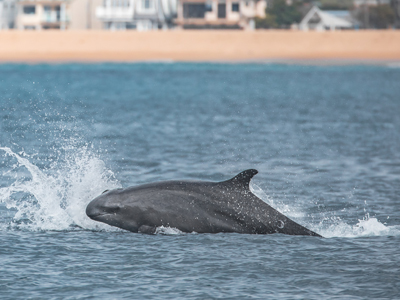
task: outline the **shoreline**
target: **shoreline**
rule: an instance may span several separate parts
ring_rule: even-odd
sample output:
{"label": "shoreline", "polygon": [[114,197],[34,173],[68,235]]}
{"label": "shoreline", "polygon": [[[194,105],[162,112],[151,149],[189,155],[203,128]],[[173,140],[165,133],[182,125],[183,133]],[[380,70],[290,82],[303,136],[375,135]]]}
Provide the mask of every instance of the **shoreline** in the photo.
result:
{"label": "shoreline", "polygon": [[395,64],[400,63],[400,30],[386,30],[315,32],[273,30],[247,31],[186,31],[165,31],[145,32],[127,31],[123,32],[91,31],[0,31],[0,63],[57,63],[142,62],[180,62],[267,63],[333,65],[364,64],[370,65]]}
{"label": "shoreline", "polygon": [[0,65],[57,65],[80,64],[86,65],[105,64],[175,64],[179,63],[184,64],[210,64],[241,65],[239,64],[248,65],[283,65],[292,66],[290,65],[323,67],[324,66],[332,67],[339,66],[370,66],[400,68],[400,59],[395,60],[379,59],[372,59],[368,60],[362,59],[276,59],[242,60],[164,60],[160,59],[140,60],[65,60],[11,60],[13,61],[0,60]]}

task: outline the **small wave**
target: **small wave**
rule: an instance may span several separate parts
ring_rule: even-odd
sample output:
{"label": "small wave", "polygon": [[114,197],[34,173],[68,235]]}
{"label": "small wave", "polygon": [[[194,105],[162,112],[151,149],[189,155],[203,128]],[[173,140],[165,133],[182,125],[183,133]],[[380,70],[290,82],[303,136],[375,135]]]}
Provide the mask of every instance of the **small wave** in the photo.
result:
{"label": "small wave", "polygon": [[[377,218],[371,217],[367,213],[364,218],[360,220],[354,225],[350,225],[337,216],[323,217],[322,221],[318,224],[308,222],[308,224],[301,224],[314,231],[327,238],[340,237],[351,238],[373,236],[379,236],[400,235],[400,226],[388,226],[380,222]],[[298,208],[289,206],[285,204],[275,202],[258,186],[254,183],[251,183],[250,188],[252,192],[265,202],[270,205],[283,214],[297,221],[296,219],[303,219],[306,214]],[[312,219],[314,220],[318,219],[318,214],[314,214]]]}
{"label": "small wave", "polygon": [[382,236],[395,236],[400,235],[400,226],[388,226],[380,222],[377,218],[369,216],[367,213],[363,219],[359,219],[357,224],[353,225],[348,224],[337,217],[333,224],[326,226],[324,224],[326,220],[322,221],[318,227],[313,229],[317,230],[323,237],[331,238],[337,237],[354,238],[359,237]]}
{"label": "small wave", "polygon": [[120,187],[112,172],[106,168],[104,162],[89,151],[88,146],[77,148],[66,145],[64,157],[60,157],[47,169],[43,170],[31,163],[32,157],[24,153],[17,154],[7,147],[0,148],[10,159],[6,165],[9,169],[6,173],[14,179],[13,183],[6,187],[0,188],[0,203],[4,204],[9,211],[15,211],[15,214],[7,224],[1,224],[0,228],[34,230],[75,230],[80,228],[94,230],[114,230],[109,226],[89,219],[84,212],[88,203],[106,189],[111,189]]}
{"label": "small wave", "polygon": [[161,226],[156,228],[155,234],[168,235],[180,235],[185,234],[185,233],[176,228],[171,227],[167,227]]}
{"label": "small wave", "polygon": [[400,62],[389,62],[391,63],[387,63],[387,67],[396,69],[400,68]]}

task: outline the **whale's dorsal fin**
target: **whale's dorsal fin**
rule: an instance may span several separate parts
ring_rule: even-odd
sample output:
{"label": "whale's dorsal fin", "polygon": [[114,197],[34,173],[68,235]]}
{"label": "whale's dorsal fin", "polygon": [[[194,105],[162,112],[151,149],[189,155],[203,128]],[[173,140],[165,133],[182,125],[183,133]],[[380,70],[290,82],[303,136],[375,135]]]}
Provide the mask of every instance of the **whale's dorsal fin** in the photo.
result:
{"label": "whale's dorsal fin", "polygon": [[255,169],[249,169],[240,173],[231,179],[226,181],[225,182],[225,183],[229,183],[235,185],[235,186],[239,186],[243,188],[249,189],[249,186],[251,179],[259,172]]}

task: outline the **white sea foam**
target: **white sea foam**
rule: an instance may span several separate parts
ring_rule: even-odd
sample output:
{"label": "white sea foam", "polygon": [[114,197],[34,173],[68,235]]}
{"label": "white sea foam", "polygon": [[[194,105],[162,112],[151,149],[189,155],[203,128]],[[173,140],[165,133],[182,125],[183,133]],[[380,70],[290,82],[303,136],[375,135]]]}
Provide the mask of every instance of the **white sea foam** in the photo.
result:
{"label": "white sea foam", "polygon": [[15,211],[14,217],[6,227],[33,230],[69,230],[79,227],[94,230],[115,230],[106,224],[93,221],[86,216],[85,209],[87,204],[104,190],[120,187],[112,172],[106,168],[104,162],[89,150],[87,146],[78,148],[68,145],[63,150],[63,157],[59,157],[48,169],[42,170],[30,162],[31,156],[21,153],[17,154],[7,147],[0,147],[1,151],[10,158],[8,175],[13,177],[15,181],[8,187],[0,188],[0,201],[10,210]]}
{"label": "white sea foam", "polygon": [[400,68],[400,62],[389,62],[391,63],[387,63],[387,67],[392,68]]}
{"label": "white sea foam", "polygon": [[178,235],[185,234],[185,233],[176,228],[171,227],[167,227],[161,226],[156,228],[155,234],[168,235]]}
{"label": "white sea foam", "polygon": [[[362,219],[358,219],[358,222],[354,225],[350,225],[348,224],[338,216],[327,216],[324,212],[324,216],[319,223],[315,223],[301,224],[327,238],[340,237],[350,238],[372,236],[400,235],[400,226],[388,226],[382,223],[377,218],[371,217],[367,212]],[[291,218],[298,219],[302,219],[306,214],[298,209],[287,205],[278,203],[270,197],[258,186],[252,182],[250,186],[251,191],[265,202],[272,206],[280,212]],[[312,220],[318,220],[319,216],[315,215]]]}
{"label": "white sea foam", "polygon": [[329,238],[338,237],[353,238],[357,237],[380,236],[388,236],[390,235],[395,236],[400,235],[400,226],[389,226],[380,222],[377,218],[369,216],[367,213],[363,219],[358,219],[358,222],[354,225],[350,225],[345,222],[338,217],[333,218],[325,218],[319,225],[312,228],[325,237]]}

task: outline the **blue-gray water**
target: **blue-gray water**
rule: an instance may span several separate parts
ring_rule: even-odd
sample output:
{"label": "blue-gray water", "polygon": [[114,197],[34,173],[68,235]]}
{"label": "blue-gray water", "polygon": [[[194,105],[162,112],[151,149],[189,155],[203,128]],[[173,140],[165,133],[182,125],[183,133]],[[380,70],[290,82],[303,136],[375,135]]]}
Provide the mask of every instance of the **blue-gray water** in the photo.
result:
{"label": "blue-gray water", "polygon": [[[151,64],[0,65],[0,299],[348,299],[399,299],[400,292],[400,69],[381,66],[297,66],[249,64]],[[230,178],[246,168],[257,168],[260,173],[252,180],[252,189],[266,202],[303,225],[321,234],[327,238],[278,235],[204,234],[182,234],[171,228],[161,228],[158,235],[132,234],[88,219],[84,212],[87,203],[106,189],[168,179],[194,179],[218,181]]]}

